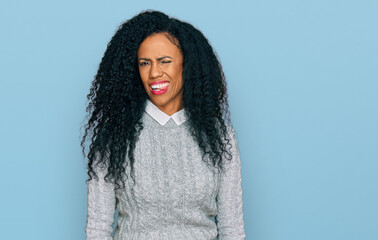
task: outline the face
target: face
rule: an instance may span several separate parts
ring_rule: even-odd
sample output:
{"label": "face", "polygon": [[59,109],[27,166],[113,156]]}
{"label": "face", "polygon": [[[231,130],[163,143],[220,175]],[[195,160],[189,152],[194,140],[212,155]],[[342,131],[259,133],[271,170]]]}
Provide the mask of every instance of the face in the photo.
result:
{"label": "face", "polygon": [[157,33],[146,38],[139,47],[137,57],[138,55],[138,61],[139,71],[142,82],[151,102],[155,104],[158,108],[167,114],[170,115],[184,108],[182,103],[183,85],[182,73],[183,65],[183,57],[179,48],[170,41],[164,33]]}

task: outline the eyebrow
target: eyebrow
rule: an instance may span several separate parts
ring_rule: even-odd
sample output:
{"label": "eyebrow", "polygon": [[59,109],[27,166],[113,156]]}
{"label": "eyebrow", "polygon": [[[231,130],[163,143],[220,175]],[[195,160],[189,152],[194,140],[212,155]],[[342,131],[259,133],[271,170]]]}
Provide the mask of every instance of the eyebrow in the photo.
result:
{"label": "eyebrow", "polygon": [[[158,62],[159,61],[165,58],[169,58],[172,59],[172,57],[168,56],[165,56],[157,58]],[[139,60],[151,61],[150,60],[149,58],[139,58]]]}

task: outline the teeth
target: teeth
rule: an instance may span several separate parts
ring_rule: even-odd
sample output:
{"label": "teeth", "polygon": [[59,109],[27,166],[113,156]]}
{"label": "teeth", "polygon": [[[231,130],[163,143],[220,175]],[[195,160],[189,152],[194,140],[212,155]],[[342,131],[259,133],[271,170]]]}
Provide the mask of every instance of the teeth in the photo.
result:
{"label": "teeth", "polygon": [[169,85],[169,83],[165,83],[163,84],[159,84],[151,85],[151,88],[154,89],[158,89],[163,88]]}

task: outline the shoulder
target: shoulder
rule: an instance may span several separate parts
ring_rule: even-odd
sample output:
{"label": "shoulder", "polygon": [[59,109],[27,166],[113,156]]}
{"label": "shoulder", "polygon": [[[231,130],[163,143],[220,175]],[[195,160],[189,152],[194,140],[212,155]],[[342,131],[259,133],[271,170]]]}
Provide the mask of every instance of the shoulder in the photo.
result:
{"label": "shoulder", "polygon": [[227,132],[227,137],[234,139],[236,139],[236,134],[237,134],[234,127],[232,123],[225,122],[225,124]]}
{"label": "shoulder", "polygon": [[[221,127],[221,125],[219,121],[217,121],[217,126],[220,131],[223,132],[223,133],[220,133],[222,136],[223,141],[228,145],[232,144],[231,145],[231,149],[235,150],[235,147],[238,151],[237,140],[237,133],[232,123],[233,122],[230,122],[224,121],[224,127]],[[225,129],[226,132],[224,132],[222,131],[224,130],[220,129],[221,128]]]}

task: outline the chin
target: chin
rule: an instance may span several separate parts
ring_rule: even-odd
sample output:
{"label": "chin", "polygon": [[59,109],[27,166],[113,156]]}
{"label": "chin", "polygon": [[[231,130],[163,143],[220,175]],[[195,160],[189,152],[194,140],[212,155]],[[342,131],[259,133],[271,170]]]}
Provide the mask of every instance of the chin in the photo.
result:
{"label": "chin", "polygon": [[167,99],[161,96],[154,96],[156,95],[153,96],[149,99],[153,101],[152,102],[156,103],[156,105],[165,105],[168,101],[169,100],[165,100]]}

